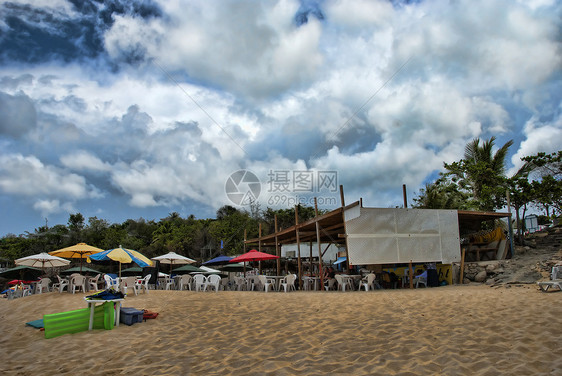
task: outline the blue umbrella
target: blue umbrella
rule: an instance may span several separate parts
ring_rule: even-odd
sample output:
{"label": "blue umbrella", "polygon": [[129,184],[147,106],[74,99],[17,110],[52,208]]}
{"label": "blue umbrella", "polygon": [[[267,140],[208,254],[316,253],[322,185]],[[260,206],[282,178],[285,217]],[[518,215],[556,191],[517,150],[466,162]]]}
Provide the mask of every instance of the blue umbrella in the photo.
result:
{"label": "blue umbrella", "polygon": [[216,257],[201,264],[204,265],[213,265],[228,264],[233,257],[231,257],[223,255],[220,255]]}
{"label": "blue umbrella", "polygon": [[91,263],[91,260],[98,261],[108,261],[110,260],[119,262],[119,279],[121,276],[121,263],[129,263],[133,262],[141,267],[145,267],[152,266],[152,261],[137,251],[124,248],[121,247],[113,249],[93,254],[88,257],[87,261]]}

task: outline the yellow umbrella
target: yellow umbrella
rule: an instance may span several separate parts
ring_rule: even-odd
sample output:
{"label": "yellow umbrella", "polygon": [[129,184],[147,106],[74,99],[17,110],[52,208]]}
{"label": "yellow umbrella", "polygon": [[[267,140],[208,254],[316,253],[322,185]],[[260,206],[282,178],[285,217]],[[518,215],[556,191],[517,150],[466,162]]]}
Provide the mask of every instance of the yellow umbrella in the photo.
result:
{"label": "yellow umbrella", "polygon": [[98,261],[105,261],[110,260],[119,262],[119,277],[121,277],[121,263],[129,263],[133,262],[142,267],[152,266],[153,262],[145,256],[139,252],[134,250],[127,249],[121,247],[109,250],[90,255],[87,259],[88,264],[91,260]]}
{"label": "yellow umbrella", "polygon": [[88,245],[85,243],[78,243],[78,244],[60,249],[55,251],[49,252],[50,255],[56,256],[64,258],[80,258],[80,273],[82,270],[82,259],[87,256],[104,251],[104,250],[99,248]]}

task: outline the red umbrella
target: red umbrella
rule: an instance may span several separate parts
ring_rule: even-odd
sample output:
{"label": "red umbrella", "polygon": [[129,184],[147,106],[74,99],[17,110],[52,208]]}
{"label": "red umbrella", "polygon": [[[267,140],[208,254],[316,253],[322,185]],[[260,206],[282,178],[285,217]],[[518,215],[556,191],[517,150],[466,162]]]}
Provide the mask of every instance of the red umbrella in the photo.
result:
{"label": "red umbrella", "polygon": [[22,280],[16,279],[8,282],[9,285],[19,284],[21,283],[26,284],[30,284],[34,282],[36,282],[39,280]]}
{"label": "red umbrella", "polygon": [[245,262],[254,261],[258,261],[276,259],[280,257],[275,255],[274,255],[257,251],[257,250],[253,249],[246,253],[241,255],[234,258],[229,261],[231,263]]}
{"label": "red umbrella", "polygon": [[[229,263],[235,263],[244,262],[244,269],[245,267],[245,262],[256,261],[260,261],[260,265],[259,270],[261,274],[261,260],[267,260],[276,259],[280,257],[278,256],[266,253],[260,252],[254,249],[253,249],[248,252],[234,258],[229,261]],[[244,277],[245,275],[245,269],[244,271]]]}

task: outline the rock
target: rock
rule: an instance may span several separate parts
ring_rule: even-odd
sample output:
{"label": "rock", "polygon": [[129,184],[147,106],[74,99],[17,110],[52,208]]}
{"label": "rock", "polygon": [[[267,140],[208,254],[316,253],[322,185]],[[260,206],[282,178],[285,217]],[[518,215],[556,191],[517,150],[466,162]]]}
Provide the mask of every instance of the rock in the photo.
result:
{"label": "rock", "polygon": [[488,285],[494,285],[496,283],[495,279],[491,278],[487,280],[486,280],[485,284]]}
{"label": "rock", "polygon": [[486,270],[484,270],[480,272],[474,277],[474,281],[477,282],[483,282],[485,281],[487,277],[487,273]]}
{"label": "rock", "polygon": [[487,265],[485,270],[486,270],[487,273],[491,273],[498,269],[498,263],[492,263]]}

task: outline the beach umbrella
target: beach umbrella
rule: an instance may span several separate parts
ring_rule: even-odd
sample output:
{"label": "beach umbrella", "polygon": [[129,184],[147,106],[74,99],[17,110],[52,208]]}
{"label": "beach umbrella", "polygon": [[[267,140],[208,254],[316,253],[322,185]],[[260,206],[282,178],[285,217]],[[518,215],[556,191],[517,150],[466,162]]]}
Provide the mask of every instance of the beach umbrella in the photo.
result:
{"label": "beach umbrella", "polygon": [[167,254],[151,258],[153,259],[151,260],[155,260],[165,264],[170,264],[170,271],[172,270],[173,266],[173,265],[184,264],[191,264],[196,262],[196,261],[187,257],[178,254],[174,252],[169,252]]}
{"label": "beach umbrella", "polygon": [[172,270],[174,273],[178,274],[197,273],[203,273],[206,271],[193,265],[187,264]]}
{"label": "beach umbrella", "polygon": [[212,259],[202,263],[202,265],[221,265],[228,264],[233,257],[222,255],[220,255]]}
{"label": "beach umbrella", "polygon": [[62,271],[61,270],[60,274],[67,275],[74,273],[83,273],[81,272],[87,273],[91,273],[100,274],[101,272],[94,269],[87,267],[83,267],[81,266],[79,267],[76,266]]}
{"label": "beach umbrella", "polygon": [[55,267],[65,266],[71,263],[70,261],[56,256],[52,256],[45,252],[29,256],[28,256],[15,260],[15,264],[25,266],[38,267],[42,269],[46,268]]}
{"label": "beach umbrella", "polygon": [[32,267],[26,266],[16,266],[16,267],[0,272],[0,278],[12,279],[29,280],[34,280],[38,279],[41,274],[43,270]]}
{"label": "beach umbrella", "polygon": [[[278,256],[262,252],[253,249],[248,252],[239,256],[235,257],[229,261],[232,263],[236,263],[243,262],[245,267],[245,262],[256,261],[260,261],[260,273],[261,271],[261,261],[266,260],[278,259],[280,257]],[[245,275],[245,269],[244,272]]]}
{"label": "beach umbrella", "polygon": [[122,270],[121,273],[124,276],[133,276],[142,275],[144,269],[138,266],[133,266]]}
{"label": "beach umbrella", "polygon": [[120,245],[120,247],[93,254],[87,257],[87,262],[89,263],[93,261],[106,261],[110,260],[119,262],[119,278],[121,278],[121,263],[126,263],[127,264],[133,262],[139,266],[142,267],[152,266],[153,264],[151,260],[137,251],[123,248]]}
{"label": "beach umbrella", "polygon": [[222,272],[219,270],[215,269],[205,266],[202,265],[201,267],[200,265],[200,269],[204,271],[202,272],[205,274],[219,274]]}
{"label": "beach umbrella", "polygon": [[246,253],[239,256],[233,258],[228,262],[233,263],[234,263],[254,261],[259,261],[277,259],[280,257],[278,256],[258,251],[254,249]]}
{"label": "beach umbrella", "polygon": [[82,273],[82,268],[83,258],[96,253],[103,252],[103,249],[102,249],[88,245],[85,243],[78,243],[78,244],[67,247],[54,251],[49,252],[50,255],[56,256],[64,258],[80,258],[80,273]]}
{"label": "beach umbrella", "polygon": [[239,263],[232,263],[234,264],[229,264],[221,266],[218,267],[219,270],[223,272],[243,272],[244,270],[244,265]]}

